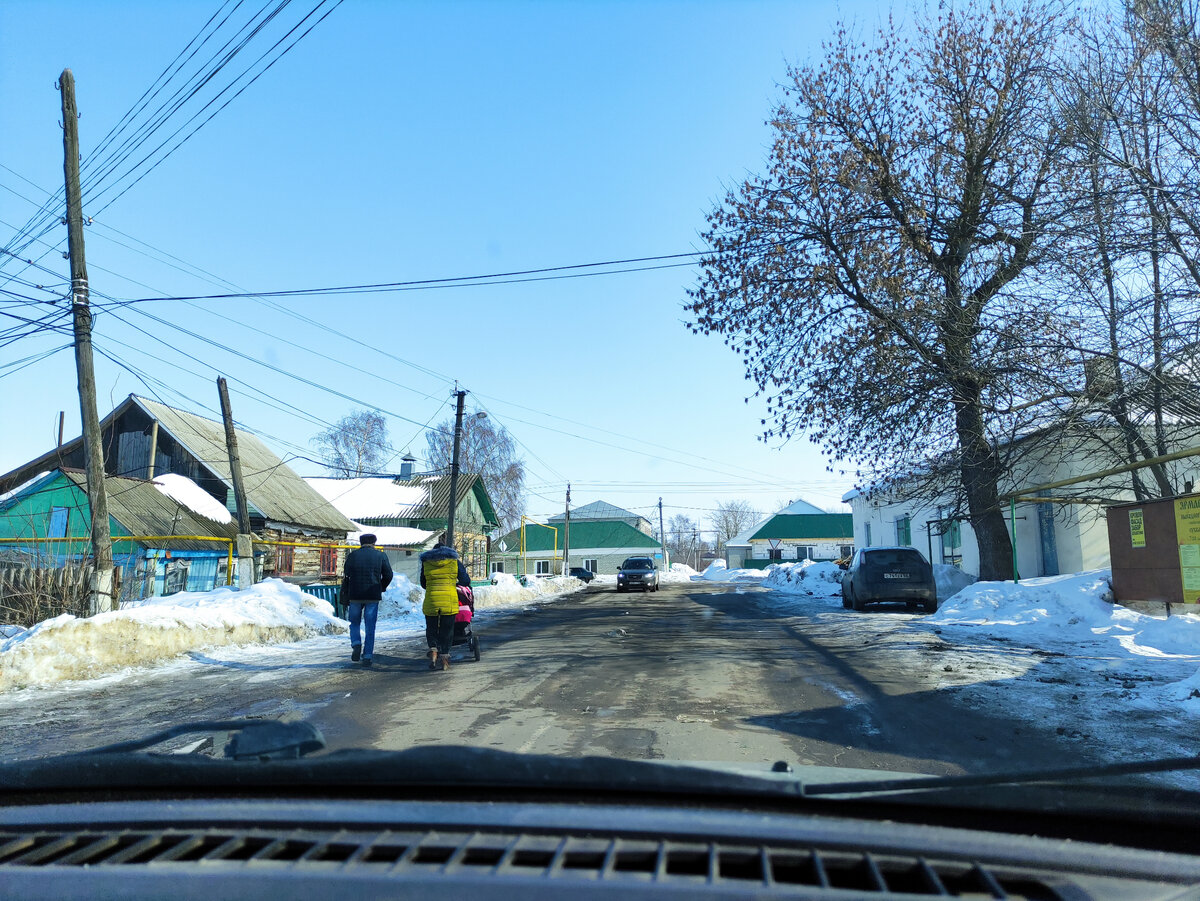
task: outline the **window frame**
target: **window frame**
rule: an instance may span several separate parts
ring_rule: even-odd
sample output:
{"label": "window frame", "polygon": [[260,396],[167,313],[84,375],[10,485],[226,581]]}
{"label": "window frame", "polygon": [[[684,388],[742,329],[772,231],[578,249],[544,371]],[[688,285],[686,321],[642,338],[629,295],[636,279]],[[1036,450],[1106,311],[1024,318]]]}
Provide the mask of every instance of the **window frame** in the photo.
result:
{"label": "window frame", "polygon": [[598,572],[598,558],[589,558],[582,561],[584,569],[595,574]]}
{"label": "window frame", "polygon": [[290,545],[281,545],[277,545],[276,564],[276,572],[280,575],[290,575],[294,574],[294,556],[295,548]]}
{"label": "window frame", "polygon": [[[320,549],[320,570],[322,576],[336,576],[338,563],[338,548],[331,546],[322,546]],[[326,565],[327,560],[331,561],[327,567]]]}
{"label": "window frame", "polygon": [[544,575],[549,576],[551,573],[551,561],[542,559],[533,561],[535,562],[535,576],[539,576]]}

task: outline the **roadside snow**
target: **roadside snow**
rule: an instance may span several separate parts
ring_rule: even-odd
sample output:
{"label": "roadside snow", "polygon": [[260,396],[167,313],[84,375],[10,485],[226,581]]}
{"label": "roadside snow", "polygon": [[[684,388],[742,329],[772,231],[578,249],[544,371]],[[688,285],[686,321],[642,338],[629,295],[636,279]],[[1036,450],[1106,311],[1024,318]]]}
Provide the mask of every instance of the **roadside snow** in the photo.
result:
{"label": "roadside snow", "polygon": [[762,587],[788,593],[827,598],[840,598],[842,570],[835,564],[827,562],[804,561],[775,564],[770,565],[765,571],[765,577],[762,581]]}
{"label": "roadside snow", "polygon": [[715,560],[701,573],[692,578],[698,580],[721,582],[739,582],[760,581],[766,577],[767,570],[743,569],[729,570],[724,560]]}
{"label": "roadside snow", "polygon": [[163,494],[202,517],[221,523],[229,523],[233,521],[232,515],[227,508],[188,477],[170,472],[154,477],[153,486]]}
{"label": "roadside snow", "polygon": [[331,604],[303,593],[299,587],[272,578],[241,592],[225,586],[208,592],[186,592],[148,600],[85,619],[64,615],[45,621],[0,642],[0,691],[92,678],[128,668],[160,662],[190,651],[219,646],[291,641],[345,631],[347,625],[334,617]]}
{"label": "roadside snow", "polygon": [[933,565],[935,583],[938,600],[942,602],[952,597],[964,588],[976,582],[977,577],[955,566],[946,564],[937,563]]}
{"label": "roadside snow", "polygon": [[685,564],[679,563],[672,563],[669,570],[660,573],[660,584],[677,583],[689,582],[699,574],[691,567]]}

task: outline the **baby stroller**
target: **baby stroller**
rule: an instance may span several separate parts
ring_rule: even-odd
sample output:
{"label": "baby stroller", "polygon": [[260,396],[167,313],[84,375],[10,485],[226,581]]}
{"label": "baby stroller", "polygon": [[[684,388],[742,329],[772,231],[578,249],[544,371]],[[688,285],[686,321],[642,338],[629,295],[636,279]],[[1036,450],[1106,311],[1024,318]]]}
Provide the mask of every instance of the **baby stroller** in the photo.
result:
{"label": "baby stroller", "polygon": [[466,645],[472,654],[475,661],[479,661],[481,656],[478,637],[474,633],[471,627],[474,611],[474,603],[473,592],[469,586],[458,586],[459,602],[459,612],[456,618],[451,647]]}

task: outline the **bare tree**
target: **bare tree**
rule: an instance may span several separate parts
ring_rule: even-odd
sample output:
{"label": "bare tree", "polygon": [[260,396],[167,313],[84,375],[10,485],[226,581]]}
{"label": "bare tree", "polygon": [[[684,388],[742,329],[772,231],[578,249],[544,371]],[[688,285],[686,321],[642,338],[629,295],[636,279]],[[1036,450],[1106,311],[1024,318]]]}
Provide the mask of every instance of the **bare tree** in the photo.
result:
{"label": "bare tree", "polygon": [[999,481],[1009,470],[1003,449],[1055,410],[1062,388],[1043,374],[1078,365],[1078,355],[1031,351],[1024,336],[1058,329],[1055,304],[1033,277],[1053,256],[1072,201],[1064,164],[1069,152],[1050,85],[1064,24],[1053,1],[990,5],[981,1],[941,6],[910,40],[889,22],[868,46],[840,31],[817,65],[790,69],[785,99],[770,122],[775,137],[766,174],[748,178],[711,213],[705,237],[714,252],[703,259],[700,285],[690,293],[694,331],[720,334],[743,359],[748,377],[767,401],[765,439],[808,433],[830,456],[860,461],[867,478],[936,470],[964,504],[980,544],[981,578],[1002,578],[1011,568],[1011,545],[1001,509]]}
{"label": "bare tree", "polygon": [[760,515],[747,500],[732,500],[720,503],[709,518],[716,535],[716,551],[718,555],[724,555],[727,542],[752,525],[759,519]]}
{"label": "bare tree", "polygon": [[[480,474],[495,508],[501,531],[506,532],[519,526],[521,516],[526,510],[524,461],[518,456],[515,443],[507,430],[493,419],[468,415],[463,419],[463,433],[460,450],[460,471]],[[453,455],[454,419],[447,419],[434,430],[426,433],[428,465],[435,470],[449,471]]]}
{"label": "bare tree", "polygon": [[379,472],[388,461],[391,451],[386,420],[381,414],[368,410],[362,410],[342,417],[332,426],[319,434],[312,440],[328,469],[335,475],[345,477],[356,477]]}
{"label": "bare tree", "polygon": [[698,530],[698,524],[689,516],[682,514],[676,514],[671,517],[666,526],[667,534],[666,545],[671,561],[686,562],[693,560],[695,556]]}

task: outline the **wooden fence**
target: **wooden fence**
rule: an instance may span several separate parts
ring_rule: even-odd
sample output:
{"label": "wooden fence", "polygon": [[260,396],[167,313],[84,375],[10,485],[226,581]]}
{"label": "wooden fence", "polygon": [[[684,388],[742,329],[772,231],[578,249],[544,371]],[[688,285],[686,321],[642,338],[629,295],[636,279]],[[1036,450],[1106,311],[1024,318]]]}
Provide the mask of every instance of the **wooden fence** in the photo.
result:
{"label": "wooden fence", "polygon": [[19,563],[0,563],[0,622],[30,627],[43,620],[66,613],[78,616],[87,616],[89,612],[88,588],[92,567],[87,564],[70,563],[59,567],[42,567]]}

